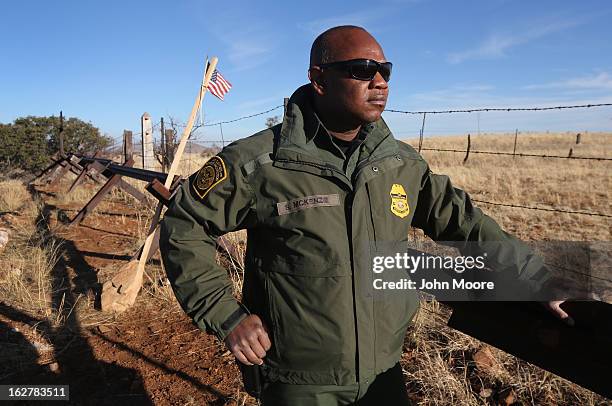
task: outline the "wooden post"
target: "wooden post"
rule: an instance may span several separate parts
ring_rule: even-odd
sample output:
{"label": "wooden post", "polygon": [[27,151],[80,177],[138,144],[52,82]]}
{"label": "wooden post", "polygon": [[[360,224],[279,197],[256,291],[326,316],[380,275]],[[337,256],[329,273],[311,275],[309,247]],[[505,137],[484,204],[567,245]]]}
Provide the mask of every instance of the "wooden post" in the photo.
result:
{"label": "wooden post", "polygon": [[225,145],[224,141],[224,137],[222,123],[220,122],[219,124],[221,139],[222,144],[222,148],[224,148]]}
{"label": "wooden post", "polygon": [[65,155],[64,144],[63,124],[64,119],[63,115],[63,111],[60,111],[60,117],[59,136],[59,147],[60,155],[63,156]]}
{"label": "wooden post", "polygon": [[133,144],[132,131],[124,130],[123,137],[124,138],[123,145],[124,163],[128,162],[131,159],[133,159]]}
{"label": "wooden post", "polygon": [[142,159],[143,169],[153,170],[154,168],[153,138],[151,117],[149,113],[145,112],[141,117],[142,148]]}
{"label": "wooden post", "polygon": [[165,157],[167,161],[168,164],[172,162],[173,162],[174,158],[175,147],[174,132],[172,129],[166,129],[165,132],[166,149],[166,153]]}
{"label": "wooden post", "polygon": [[[147,262],[151,259],[158,249],[159,247],[159,237],[160,229],[161,228],[157,227],[154,235],[153,240],[146,259]],[[144,246],[141,246],[137,252],[131,257],[131,260],[137,260],[141,257],[140,256],[142,253]]]}
{"label": "wooden post", "polygon": [[422,147],[424,134],[424,130],[426,117],[426,112],[423,113],[422,126],[420,131],[419,140],[418,151],[420,154]]}
{"label": "wooden post", "polygon": [[468,160],[471,146],[471,137],[469,133],[468,134],[468,139],[467,146],[466,155],[463,161],[463,163],[464,165],[467,161]]}
{"label": "wooden post", "polygon": [[518,130],[517,128],[515,131],[514,145],[513,150],[513,160],[515,157],[517,144]]}
{"label": "wooden post", "polygon": [[580,144],[581,142],[581,133],[578,133],[576,136],[576,145]]}
{"label": "wooden post", "polygon": [[160,144],[161,168],[162,172],[165,173],[166,171],[166,151],[165,134],[164,119],[165,118],[161,117],[160,124]]}
{"label": "wooden post", "polygon": [[[134,304],[137,295],[142,285],[145,264],[149,256],[150,250],[154,242],[156,231],[163,207],[161,201],[157,207],[149,228],[145,242],[138,260],[131,261],[116,275],[110,280],[103,284],[101,296],[101,306],[103,311],[108,310],[122,311]],[[213,57],[205,72],[204,78],[199,92],[176,150],[176,158],[172,161],[164,187],[169,189],[180,164],[180,160],[192,129],[196,114],[201,104],[210,80],[218,61],[217,57]]]}

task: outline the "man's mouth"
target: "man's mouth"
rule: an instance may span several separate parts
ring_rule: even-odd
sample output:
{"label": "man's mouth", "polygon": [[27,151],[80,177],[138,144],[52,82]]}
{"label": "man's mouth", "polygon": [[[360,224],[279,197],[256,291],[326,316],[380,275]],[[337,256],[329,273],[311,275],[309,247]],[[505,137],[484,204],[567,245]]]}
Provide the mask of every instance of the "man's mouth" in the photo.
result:
{"label": "man's mouth", "polygon": [[385,94],[379,93],[370,96],[367,100],[368,103],[380,106],[385,106],[387,98]]}
{"label": "man's mouth", "polygon": [[372,98],[368,99],[368,103],[376,105],[384,106],[386,103],[386,98],[382,97],[375,97],[377,98]]}

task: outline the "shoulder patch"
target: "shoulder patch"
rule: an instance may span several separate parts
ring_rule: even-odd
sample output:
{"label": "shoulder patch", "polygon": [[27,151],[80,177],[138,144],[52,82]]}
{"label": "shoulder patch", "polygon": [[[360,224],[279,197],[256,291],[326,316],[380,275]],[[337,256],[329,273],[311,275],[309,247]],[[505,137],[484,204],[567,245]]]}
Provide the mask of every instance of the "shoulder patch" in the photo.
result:
{"label": "shoulder patch", "polygon": [[212,188],[227,178],[227,171],[223,159],[218,156],[211,157],[198,172],[191,184],[192,189],[199,198],[203,199]]}

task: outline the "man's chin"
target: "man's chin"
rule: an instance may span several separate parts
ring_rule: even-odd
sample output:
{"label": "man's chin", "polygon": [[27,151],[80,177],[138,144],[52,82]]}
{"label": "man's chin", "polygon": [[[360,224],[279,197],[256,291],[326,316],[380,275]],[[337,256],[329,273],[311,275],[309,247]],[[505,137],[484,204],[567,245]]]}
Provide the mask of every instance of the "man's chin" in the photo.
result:
{"label": "man's chin", "polygon": [[372,123],[377,121],[381,118],[384,107],[379,110],[372,111],[365,115],[364,119],[365,123]]}

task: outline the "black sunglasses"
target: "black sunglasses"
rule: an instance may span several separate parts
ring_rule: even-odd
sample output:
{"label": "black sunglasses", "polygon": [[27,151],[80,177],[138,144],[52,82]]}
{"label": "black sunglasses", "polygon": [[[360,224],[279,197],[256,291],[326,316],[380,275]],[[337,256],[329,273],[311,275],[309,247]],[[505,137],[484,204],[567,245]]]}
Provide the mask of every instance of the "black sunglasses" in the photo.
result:
{"label": "black sunglasses", "polygon": [[369,59],[354,59],[352,60],[334,62],[317,65],[315,65],[322,69],[329,68],[334,68],[348,73],[355,79],[365,81],[372,81],[378,71],[385,81],[389,83],[392,69],[392,62],[386,62],[382,63]]}

